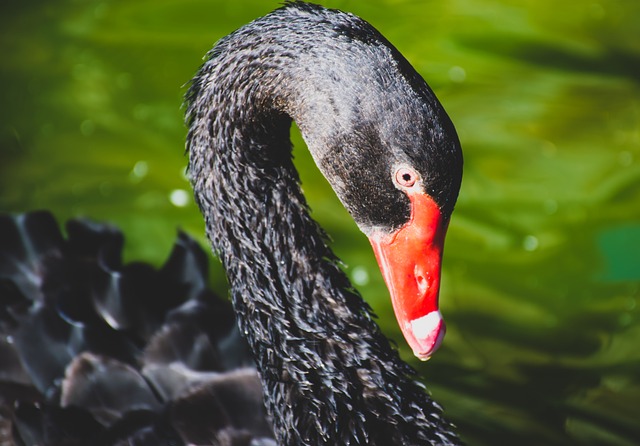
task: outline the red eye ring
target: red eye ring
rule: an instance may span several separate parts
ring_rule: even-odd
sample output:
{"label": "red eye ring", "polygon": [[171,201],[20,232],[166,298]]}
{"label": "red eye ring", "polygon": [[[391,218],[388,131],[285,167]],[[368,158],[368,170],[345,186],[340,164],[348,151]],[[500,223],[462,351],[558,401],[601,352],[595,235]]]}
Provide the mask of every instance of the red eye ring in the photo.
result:
{"label": "red eye ring", "polygon": [[398,168],[395,174],[395,182],[400,186],[406,188],[410,188],[415,184],[418,179],[418,175],[416,171],[408,167],[403,166],[403,167]]}

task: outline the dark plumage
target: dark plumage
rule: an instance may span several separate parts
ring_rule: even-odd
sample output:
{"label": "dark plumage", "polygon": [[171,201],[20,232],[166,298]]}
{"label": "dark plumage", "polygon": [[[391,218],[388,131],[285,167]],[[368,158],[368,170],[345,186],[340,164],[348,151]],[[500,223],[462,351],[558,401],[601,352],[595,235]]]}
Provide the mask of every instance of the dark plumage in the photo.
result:
{"label": "dark plumage", "polygon": [[275,445],[262,406],[260,383],[246,346],[237,332],[230,305],[207,290],[207,257],[198,244],[181,232],[169,258],[159,270],[142,263],[123,265],[120,260],[123,235],[112,227],[73,219],[66,224],[68,239],[63,238],[53,217],[48,212],[34,212],[14,217],[0,214],[0,347],[2,361],[0,369],[0,445],[183,445],[187,444],[234,445]]}
{"label": "dark plumage", "polygon": [[265,401],[278,442],[283,445],[356,444],[452,444],[458,442],[449,424],[442,418],[440,407],[431,400],[370,317],[372,312],[353,288],[327,244],[325,234],[310,217],[291,159],[291,146],[288,135],[292,117],[299,126],[315,160],[363,231],[381,227],[390,231],[409,220],[408,198],[390,182],[391,166],[399,162],[411,163],[423,176],[426,190],[433,189],[445,213],[450,213],[459,188],[461,156],[455,131],[432,92],[404,59],[375,29],[355,16],[296,1],[253,22],[219,41],[194,79],[187,97],[189,170],[198,203],[204,215],[208,235],[226,270],[240,328],[247,338],[263,382]]}
{"label": "dark plumage", "polygon": [[[0,218],[0,237],[6,238],[0,258],[3,332],[8,336],[0,345],[10,359],[4,379],[14,394],[7,393],[0,416],[24,443],[67,444],[161,444],[268,445],[276,442],[282,445],[451,445],[460,443],[449,422],[373,321],[372,313],[341,270],[322,230],[310,217],[291,158],[289,127],[295,119],[317,164],[365,235],[392,234],[411,223],[418,197],[430,196],[447,226],[461,181],[462,156],[454,127],[429,87],[394,47],[366,22],[352,15],[300,2],[291,2],[218,41],[192,82],[187,95],[189,173],[213,248],[226,269],[237,323],[257,368],[232,369],[248,365],[245,343],[232,337],[232,316],[224,303],[206,290],[206,258],[192,240],[181,234],[169,260],[160,271],[141,264],[121,265],[122,234],[108,227],[75,221],[68,224],[69,239],[63,239],[48,213]],[[404,189],[393,181],[397,166],[408,166],[415,175]],[[258,374],[270,427],[264,423]]]}

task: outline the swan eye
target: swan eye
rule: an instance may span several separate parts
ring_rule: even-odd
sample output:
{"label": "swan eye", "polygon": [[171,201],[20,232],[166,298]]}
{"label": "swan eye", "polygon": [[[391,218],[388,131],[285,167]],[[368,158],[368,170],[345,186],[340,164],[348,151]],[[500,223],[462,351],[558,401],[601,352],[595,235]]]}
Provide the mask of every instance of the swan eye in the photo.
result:
{"label": "swan eye", "polygon": [[400,167],[395,174],[395,181],[397,185],[403,188],[409,188],[413,186],[417,181],[419,177],[416,171],[408,167]]}

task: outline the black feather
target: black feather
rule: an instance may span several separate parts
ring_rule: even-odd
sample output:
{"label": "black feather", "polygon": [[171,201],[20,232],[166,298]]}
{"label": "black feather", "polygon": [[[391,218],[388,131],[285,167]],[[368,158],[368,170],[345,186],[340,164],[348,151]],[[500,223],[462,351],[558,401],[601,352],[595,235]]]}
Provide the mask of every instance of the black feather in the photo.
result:
{"label": "black feather", "polygon": [[[158,270],[140,263],[121,264],[122,234],[112,227],[82,220],[68,222],[68,239],[63,239],[50,213],[38,212],[14,217],[0,214],[0,225],[19,238],[0,248],[0,303],[0,429],[9,436],[1,444],[62,446],[79,445],[183,445],[189,442],[190,435],[205,430],[212,436],[212,444],[239,444],[272,437],[264,413],[258,379],[246,345],[237,333],[230,305],[207,289],[206,255],[192,239],[181,233],[167,262]],[[218,419],[199,410],[215,406]],[[258,422],[238,423],[241,412]],[[33,228],[48,228],[32,240]],[[184,413],[198,413],[199,417],[185,417]]]}
{"label": "black feather", "polygon": [[412,163],[447,215],[451,212],[459,188],[462,158],[457,137],[448,117],[425,82],[406,61],[372,26],[355,16],[296,1],[245,26],[219,41],[194,79],[187,94],[189,173],[215,254],[219,254],[227,274],[241,331],[247,338],[263,381],[265,401],[279,445],[361,444],[380,445],[459,444],[451,425],[442,417],[442,410],[415,380],[414,371],[402,361],[374,322],[369,308],[353,288],[327,243],[325,234],[310,217],[291,158],[289,127],[294,118],[319,166],[363,231],[379,226],[389,231],[406,223],[409,217],[409,199],[392,184],[391,171],[396,162]]}

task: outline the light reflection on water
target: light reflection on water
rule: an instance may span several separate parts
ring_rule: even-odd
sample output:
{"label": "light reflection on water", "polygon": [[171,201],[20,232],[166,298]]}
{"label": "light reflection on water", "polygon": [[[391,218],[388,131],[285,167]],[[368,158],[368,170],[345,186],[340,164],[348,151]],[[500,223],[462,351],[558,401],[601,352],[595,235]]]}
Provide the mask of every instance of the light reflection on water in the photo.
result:
{"label": "light reflection on water", "polygon": [[[640,11],[634,2],[529,2],[462,0],[451,2],[382,1],[360,2],[336,0],[324,3],[354,12],[374,23],[405,54],[431,84],[455,122],[465,149],[465,176],[459,203],[450,228],[445,255],[441,303],[449,329],[442,349],[428,364],[414,363],[470,444],[633,444],[640,435],[640,352],[640,326],[637,303],[640,292],[640,74]],[[277,2],[247,1],[242,3],[207,1],[78,2],[63,0],[36,8],[12,1],[0,16],[0,41],[5,49],[1,63],[0,156],[0,209],[9,212],[49,207],[60,219],[81,215],[117,222],[127,233],[127,258],[161,262],[168,252],[178,226],[202,237],[202,222],[190,195],[184,171],[184,130],[180,105],[185,85],[215,40],[275,6]],[[381,327],[397,338],[405,358],[411,357],[399,335],[386,292],[366,239],[358,232],[303,148],[294,152],[307,196],[317,217],[328,230],[355,283],[380,315]],[[221,271],[214,267],[214,286],[224,287]]]}

